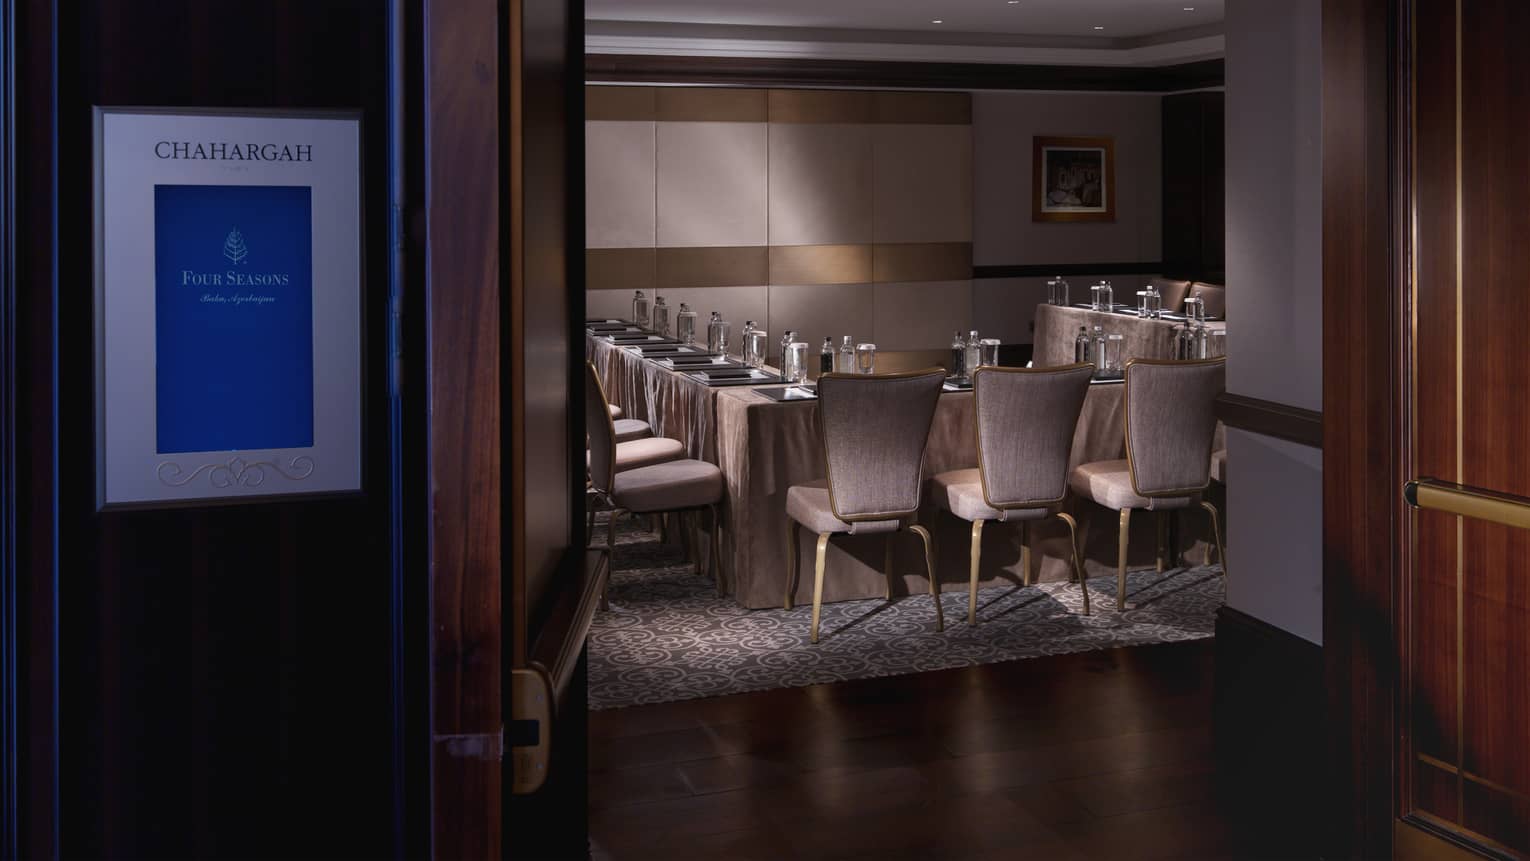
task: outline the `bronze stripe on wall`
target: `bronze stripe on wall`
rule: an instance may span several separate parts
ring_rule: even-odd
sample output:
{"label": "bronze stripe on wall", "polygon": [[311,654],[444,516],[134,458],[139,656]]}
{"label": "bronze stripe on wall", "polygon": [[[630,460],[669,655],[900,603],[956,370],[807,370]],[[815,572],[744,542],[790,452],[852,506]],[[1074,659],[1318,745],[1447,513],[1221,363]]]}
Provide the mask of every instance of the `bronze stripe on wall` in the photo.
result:
{"label": "bronze stripe on wall", "polygon": [[875,122],[887,124],[945,124],[970,125],[972,121],[971,96],[965,93],[877,92],[875,96]]}
{"label": "bronze stripe on wall", "polygon": [[748,247],[657,248],[657,272],[658,284],[667,288],[741,286],[765,285],[769,283],[768,249],[764,246]]}
{"label": "bronze stripe on wall", "polygon": [[585,118],[590,121],[653,121],[657,118],[656,88],[650,87],[585,87]]}
{"label": "bronze stripe on wall", "polygon": [[586,250],[587,290],[697,287],[960,281],[972,279],[971,243],[908,243],[780,246],[630,248]]}
{"label": "bronze stripe on wall", "polygon": [[869,283],[873,281],[873,246],[869,244],[772,246],[769,251],[769,283],[793,285]]}
{"label": "bronze stripe on wall", "polygon": [[766,91],[762,89],[665,87],[657,89],[657,120],[666,122],[765,122],[767,118],[767,106]]}
{"label": "bronze stripe on wall", "polygon": [[873,256],[873,282],[895,282],[966,280],[972,276],[972,243],[955,243],[875,244]]}
{"label": "bronze stripe on wall", "polygon": [[793,90],[773,89],[768,91],[769,107],[769,121],[776,123],[829,123],[862,124],[873,122],[877,110],[872,93],[863,91],[811,90]]}
{"label": "bronze stripe on wall", "polygon": [[656,248],[619,248],[615,249],[586,249],[586,289],[654,289],[656,285]]}

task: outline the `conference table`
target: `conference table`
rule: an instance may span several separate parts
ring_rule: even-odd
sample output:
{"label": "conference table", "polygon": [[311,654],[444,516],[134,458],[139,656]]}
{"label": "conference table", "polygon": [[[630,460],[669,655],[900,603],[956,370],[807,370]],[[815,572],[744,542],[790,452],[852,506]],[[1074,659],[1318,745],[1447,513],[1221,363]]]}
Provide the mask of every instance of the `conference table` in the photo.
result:
{"label": "conference table", "polygon": [[[721,541],[724,582],[737,603],[749,609],[782,606],[787,570],[787,523],[785,501],[788,487],[823,479],[822,443],[815,421],[815,400],[779,402],[748,387],[711,387],[601,338],[587,336],[587,355],[604,383],[608,399],[629,417],[649,421],[655,434],[682,441],[690,457],[717,464],[726,482]],[[830,544],[824,590],[826,602],[883,596],[887,582],[882,570],[885,536],[837,536]],[[977,466],[974,395],[969,391],[946,391],[940,397],[929,434],[924,465],[925,475]],[[1123,383],[1098,381],[1090,387],[1075,434],[1070,464],[1124,458]],[[1062,507],[1078,519],[1085,566],[1090,576],[1113,574],[1117,560],[1117,514],[1070,495]],[[937,575],[946,589],[957,590],[967,584],[970,525],[926,503],[919,516],[935,537]],[[1017,584],[1022,580],[1019,526],[994,524],[984,532],[980,585]],[[1032,575],[1044,580],[1068,580],[1071,571],[1067,527],[1054,517],[1029,529]],[[895,595],[926,592],[922,546],[916,535],[894,536]],[[1130,563],[1152,565],[1156,546],[1153,518],[1133,518]],[[1185,512],[1179,532],[1182,549],[1198,560],[1209,527],[1197,513]],[[811,571],[815,537],[801,530],[798,561]],[[811,577],[802,577],[794,601],[810,601]]]}

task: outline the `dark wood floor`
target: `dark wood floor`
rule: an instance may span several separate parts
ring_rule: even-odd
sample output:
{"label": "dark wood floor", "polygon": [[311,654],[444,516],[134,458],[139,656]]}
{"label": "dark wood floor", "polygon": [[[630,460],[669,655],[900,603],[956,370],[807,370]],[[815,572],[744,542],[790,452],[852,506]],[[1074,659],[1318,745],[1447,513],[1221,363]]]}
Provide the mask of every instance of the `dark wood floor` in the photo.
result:
{"label": "dark wood floor", "polygon": [[1273,835],[1241,827],[1214,768],[1212,721],[1213,640],[1195,642],[1093,652],[922,674],[599,712],[591,714],[591,835],[596,861],[635,859],[941,858],[1153,859],[1292,858]]}

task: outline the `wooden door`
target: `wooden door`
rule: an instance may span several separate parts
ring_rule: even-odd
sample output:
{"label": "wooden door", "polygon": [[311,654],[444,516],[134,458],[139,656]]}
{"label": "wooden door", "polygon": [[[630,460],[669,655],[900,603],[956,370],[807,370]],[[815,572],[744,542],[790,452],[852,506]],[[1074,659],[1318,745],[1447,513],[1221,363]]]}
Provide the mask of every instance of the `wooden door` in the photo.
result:
{"label": "wooden door", "polygon": [[[1530,365],[1523,357],[1530,312],[1530,185],[1530,61],[1521,48],[1530,31],[1530,5],[1516,0],[1415,0],[1410,15],[1412,86],[1411,196],[1414,225],[1410,302],[1412,339],[1406,376],[1411,474],[1530,498]],[[1530,854],[1530,531],[1490,520],[1493,510],[1426,486],[1418,511],[1403,522],[1399,750],[1400,814],[1476,846],[1521,857]]]}
{"label": "wooden door", "polygon": [[1530,857],[1530,528],[1530,366],[1522,356],[1530,304],[1530,156],[1530,63],[1519,46],[1530,33],[1530,5],[1514,0],[1326,0],[1324,5],[1325,411],[1325,639],[1332,748],[1332,857]]}

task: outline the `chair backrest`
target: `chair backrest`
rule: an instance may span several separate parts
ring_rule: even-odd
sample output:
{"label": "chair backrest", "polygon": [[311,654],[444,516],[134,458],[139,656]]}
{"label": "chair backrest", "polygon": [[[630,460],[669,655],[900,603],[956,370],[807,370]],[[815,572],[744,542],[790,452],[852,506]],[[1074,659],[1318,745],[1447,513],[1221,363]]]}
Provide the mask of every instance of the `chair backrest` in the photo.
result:
{"label": "chair backrest", "polygon": [[984,496],[989,506],[998,509],[1042,507],[1062,500],[1067,486],[1069,459],[1077,423],[1096,366],[1087,363],[1042,369],[984,367],[974,373],[974,383],[979,467]]}
{"label": "chair backrest", "polygon": [[902,374],[867,375],[835,373],[822,375],[817,383],[819,428],[823,439],[831,506],[836,516],[848,522],[892,519],[911,515],[919,508],[924,450],[946,373],[939,368]]}
{"label": "chair backrest", "polygon": [[1209,485],[1210,458],[1215,428],[1214,401],[1225,389],[1225,358],[1194,361],[1134,360],[1127,362],[1125,377],[1126,448],[1134,490],[1141,496],[1183,496],[1202,491]]}
{"label": "chair backrest", "polygon": [[1200,298],[1203,302],[1205,312],[1208,317],[1225,318],[1226,314],[1225,303],[1225,290],[1223,286],[1200,282],[1195,282],[1190,289],[1190,295]]}
{"label": "chair backrest", "polygon": [[1191,287],[1190,281],[1172,279],[1161,277],[1155,277],[1149,280],[1153,287],[1160,293],[1162,309],[1176,313],[1180,312],[1184,300],[1189,294]]}
{"label": "chair backrest", "polygon": [[586,361],[585,409],[590,461],[589,471],[592,487],[603,492],[609,492],[613,482],[616,454],[616,437],[613,420],[599,375],[593,364]]}

